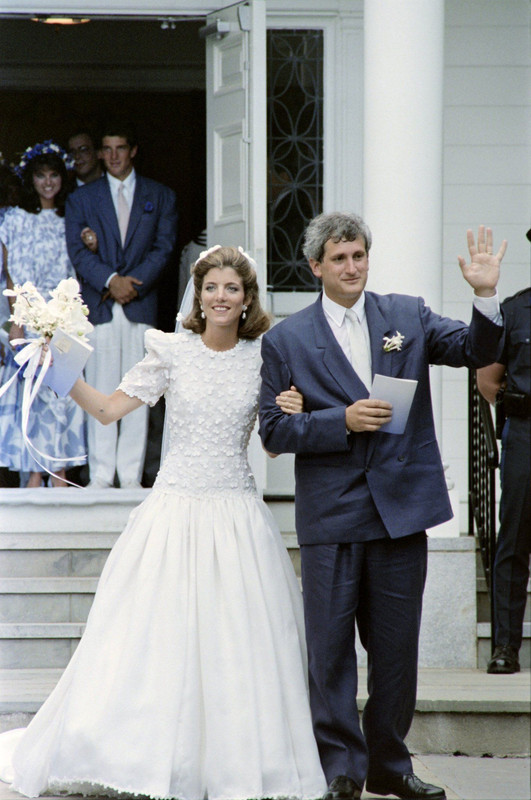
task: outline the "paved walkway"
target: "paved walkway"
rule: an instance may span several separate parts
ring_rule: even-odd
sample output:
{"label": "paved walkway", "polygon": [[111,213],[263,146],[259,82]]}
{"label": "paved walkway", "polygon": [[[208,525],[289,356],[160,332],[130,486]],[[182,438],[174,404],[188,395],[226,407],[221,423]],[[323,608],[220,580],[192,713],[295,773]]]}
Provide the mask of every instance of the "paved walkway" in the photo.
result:
{"label": "paved walkway", "polygon": [[[528,757],[499,758],[425,754],[417,754],[413,759],[415,773],[424,780],[445,787],[448,800],[531,800],[530,782],[531,776],[531,763]],[[489,676],[482,670],[420,670],[417,707],[424,711],[436,710],[463,713],[474,711],[489,712],[501,707],[517,716],[530,712],[531,686],[529,669],[512,676]],[[22,720],[24,713],[35,711],[50,692],[59,678],[61,670],[0,670],[0,709],[5,713],[20,712],[20,721],[13,718],[10,726],[24,724]],[[20,800],[20,796],[0,781],[0,800]],[[362,676],[360,683],[360,702],[364,700],[365,673],[361,670]],[[378,797],[365,792],[362,797],[366,799]],[[523,742],[523,752],[527,749],[529,743]]]}
{"label": "paved walkway", "polygon": [[[480,758],[433,755],[422,755],[413,758],[415,773],[423,779],[445,788],[448,800],[530,800],[530,758]],[[21,796],[9,789],[7,785],[0,782],[0,800],[20,800]],[[364,792],[362,799],[375,798],[378,796]],[[59,800],[48,795],[46,800]]]}

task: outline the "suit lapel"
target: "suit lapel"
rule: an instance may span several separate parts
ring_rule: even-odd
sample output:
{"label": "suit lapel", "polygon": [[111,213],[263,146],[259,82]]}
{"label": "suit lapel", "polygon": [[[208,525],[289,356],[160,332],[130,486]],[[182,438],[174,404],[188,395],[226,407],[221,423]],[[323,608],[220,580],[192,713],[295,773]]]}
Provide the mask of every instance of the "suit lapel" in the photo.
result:
{"label": "suit lapel", "polygon": [[365,309],[370,340],[371,350],[372,374],[374,378],[375,373],[392,376],[394,355],[392,351],[388,353],[383,350],[383,341],[384,337],[393,335],[394,331],[389,323],[381,312],[377,299],[378,296],[366,291],[365,300]]}
{"label": "suit lapel", "polygon": [[126,249],[138,225],[142,215],[147,196],[145,186],[141,176],[137,174],[136,177],[135,191],[131,208],[124,249]]}
{"label": "suit lapel", "polygon": [[[371,345],[372,375],[379,374],[392,377],[395,357],[395,352],[384,352],[383,347],[383,336],[392,336],[396,330],[391,326],[397,324],[395,319],[390,324],[381,311],[378,301],[378,295],[366,291],[365,300],[365,309]],[[369,463],[379,438],[382,434],[372,433],[368,441],[367,454],[367,463]]]}
{"label": "suit lapel", "polygon": [[324,366],[342,390],[350,402],[361,397],[367,397],[367,390],[343,352],[332,331],[324,313],[320,294],[313,307],[312,319],[317,349],[322,353],[322,361]]}
{"label": "suit lapel", "polygon": [[110,187],[106,176],[101,178],[100,191],[100,203],[99,210],[100,216],[105,222],[105,226],[110,226],[111,232],[121,246],[121,239],[116,212],[112,198]]}

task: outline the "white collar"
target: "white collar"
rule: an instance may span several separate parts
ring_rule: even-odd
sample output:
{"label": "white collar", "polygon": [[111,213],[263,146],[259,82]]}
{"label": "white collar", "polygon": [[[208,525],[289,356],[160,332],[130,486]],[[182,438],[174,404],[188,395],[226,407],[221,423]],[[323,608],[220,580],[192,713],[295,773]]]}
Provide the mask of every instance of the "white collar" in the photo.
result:
{"label": "white collar", "polygon": [[[328,297],[323,288],[322,301],[323,311],[333,320],[338,327],[342,326],[347,308],[335,302]],[[351,308],[356,314],[361,324],[365,320],[365,292],[363,291],[359,298]]]}
{"label": "white collar", "polygon": [[106,175],[109,182],[109,185],[112,191],[117,193],[120,185],[123,185],[128,195],[132,189],[133,189],[136,181],[136,175],[134,167],[131,172],[123,181],[111,175],[107,172]]}

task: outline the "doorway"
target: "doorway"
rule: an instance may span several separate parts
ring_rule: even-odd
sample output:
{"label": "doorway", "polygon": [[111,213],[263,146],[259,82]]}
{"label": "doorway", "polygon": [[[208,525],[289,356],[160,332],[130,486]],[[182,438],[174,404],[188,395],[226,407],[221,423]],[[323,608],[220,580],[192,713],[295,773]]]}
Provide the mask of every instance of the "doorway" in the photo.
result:
{"label": "doorway", "polygon": [[204,18],[178,20],[170,25],[159,19],[94,19],[87,23],[68,26],[51,25],[24,19],[0,18],[0,79],[3,85],[0,127],[0,150],[8,162],[16,163],[27,146],[51,137],[64,146],[70,133],[80,125],[98,126],[104,119],[118,115],[132,121],[138,133],[139,150],[135,165],[139,172],[172,188],[177,193],[179,212],[178,240],[174,257],[160,284],[158,326],[164,330],[174,330],[178,288],[178,261],[181,248],[206,226],[205,60],[204,43],[197,34]]}

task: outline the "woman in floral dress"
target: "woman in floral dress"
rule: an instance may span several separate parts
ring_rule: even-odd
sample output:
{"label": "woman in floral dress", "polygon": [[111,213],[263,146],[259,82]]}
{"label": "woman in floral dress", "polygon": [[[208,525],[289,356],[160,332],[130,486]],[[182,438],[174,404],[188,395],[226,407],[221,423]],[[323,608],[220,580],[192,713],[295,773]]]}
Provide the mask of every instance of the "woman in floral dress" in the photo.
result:
{"label": "woman in floral dress", "polygon": [[[0,226],[0,240],[2,244],[3,260],[8,286],[31,281],[44,297],[63,279],[75,275],[67,254],[65,235],[64,208],[67,191],[66,153],[55,143],[48,141],[30,148],[25,152],[17,171],[22,180],[23,195],[20,206],[8,210]],[[29,473],[28,487],[39,487],[42,483],[43,466],[55,474],[51,479],[53,486],[65,486],[65,467],[84,463],[85,442],[83,413],[70,398],[58,398],[50,388],[42,386],[32,406],[27,431],[29,440],[37,450],[53,458],[47,459],[35,454],[27,448],[23,440],[21,426],[21,412],[23,385],[22,381],[15,381],[0,399],[0,465],[19,472]],[[12,324],[9,339],[25,338],[24,330]],[[11,352],[4,379],[18,367]]]}

